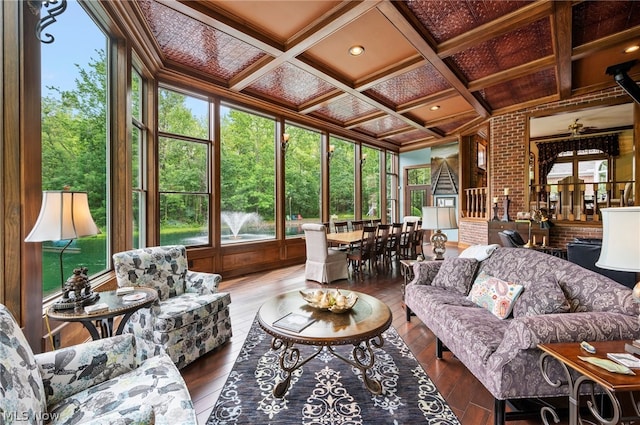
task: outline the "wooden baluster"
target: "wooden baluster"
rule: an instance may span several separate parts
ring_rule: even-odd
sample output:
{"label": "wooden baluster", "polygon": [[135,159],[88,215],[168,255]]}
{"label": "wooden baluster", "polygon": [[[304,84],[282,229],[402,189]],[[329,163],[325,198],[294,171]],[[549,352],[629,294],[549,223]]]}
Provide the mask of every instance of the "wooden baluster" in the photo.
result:
{"label": "wooden baluster", "polygon": [[[562,192],[559,190],[558,190],[557,194],[558,196],[558,200],[556,206],[556,210],[557,220],[563,220],[562,207]],[[560,189],[559,185],[558,188],[558,189]]]}
{"label": "wooden baluster", "polygon": [[551,193],[551,189],[550,185],[545,185],[545,193],[546,199],[547,213],[549,214],[549,218],[552,218],[550,194]]}
{"label": "wooden baluster", "polygon": [[620,207],[624,207],[625,206],[624,201],[624,183],[622,183],[617,186],[619,186],[620,198]]}
{"label": "wooden baluster", "polygon": [[584,184],[580,184],[581,203],[580,210],[581,211],[580,216],[580,221],[586,221],[587,217],[586,208],[585,202],[586,202],[585,196],[586,188]]}
{"label": "wooden baluster", "polygon": [[593,184],[594,198],[593,217],[593,221],[599,221],[598,206],[598,190],[599,186],[598,182]]}
{"label": "wooden baluster", "polygon": [[570,201],[569,205],[570,205],[569,218],[570,222],[575,220],[574,209],[574,189],[575,189],[573,184],[568,185]]}

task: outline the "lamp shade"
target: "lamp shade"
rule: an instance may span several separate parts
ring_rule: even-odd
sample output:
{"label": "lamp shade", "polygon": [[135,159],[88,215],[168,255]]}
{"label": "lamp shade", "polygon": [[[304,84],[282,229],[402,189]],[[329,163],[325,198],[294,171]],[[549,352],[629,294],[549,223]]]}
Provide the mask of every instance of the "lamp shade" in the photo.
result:
{"label": "lamp shade", "polygon": [[98,234],[100,231],[93,220],[88,205],[88,197],[86,192],[60,191],[43,191],[43,198],[40,212],[35,225],[24,241],[31,242],[54,241],[71,239]]}
{"label": "lamp shade", "polygon": [[620,207],[616,208],[602,208],[603,236],[601,254],[595,266],[602,268],[621,271],[640,272],[640,207]]}
{"label": "lamp shade", "polygon": [[429,230],[433,230],[456,229],[457,227],[456,211],[454,207],[429,207],[425,206],[423,208],[422,229]]}

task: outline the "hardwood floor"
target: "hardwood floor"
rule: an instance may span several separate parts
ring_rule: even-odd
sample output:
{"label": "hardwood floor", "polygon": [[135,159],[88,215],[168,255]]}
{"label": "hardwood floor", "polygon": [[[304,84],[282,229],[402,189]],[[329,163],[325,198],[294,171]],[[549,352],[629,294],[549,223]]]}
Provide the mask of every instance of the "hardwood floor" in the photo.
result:
{"label": "hardwood floor", "polygon": [[[493,398],[480,383],[460,362],[447,352],[440,361],[435,358],[435,337],[420,320],[414,317],[407,323],[402,303],[400,265],[396,264],[390,272],[368,273],[365,269],[364,278],[337,281],[323,287],[352,289],[375,296],[389,305],[393,314],[393,325],[404,340],[456,414],[463,425],[493,425]],[[212,409],[241,348],[259,307],[267,297],[279,293],[298,289],[322,287],[318,283],[304,280],[304,264],[222,281],[220,289],[231,293],[232,303],[230,307],[233,330],[233,336],[230,342],[199,359],[182,370],[182,374],[187,384],[193,400],[200,425],[205,423]],[[542,423],[539,417],[533,420],[508,422],[514,425],[530,425]]]}

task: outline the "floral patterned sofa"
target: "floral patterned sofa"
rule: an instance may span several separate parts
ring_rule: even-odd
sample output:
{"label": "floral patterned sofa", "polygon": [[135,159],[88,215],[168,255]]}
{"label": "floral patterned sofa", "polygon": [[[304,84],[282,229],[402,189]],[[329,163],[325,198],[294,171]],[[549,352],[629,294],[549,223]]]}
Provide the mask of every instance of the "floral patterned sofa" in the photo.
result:
{"label": "floral patterned sofa", "polygon": [[134,335],[120,335],[41,354],[34,355],[19,326],[7,308],[0,303],[0,424],[74,424],[89,423],[98,425],[125,424],[196,424],[196,418],[189,392],[177,368],[167,355],[159,355],[140,363]]}
{"label": "floral patterned sofa", "polygon": [[229,293],[217,291],[221,275],[189,271],[185,246],[179,245],[144,248],[113,254],[113,260],[118,286],[141,286],[154,288],[158,291],[159,301],[149,308],[140,309],[131,316],[126,325],[125,332],[132,333],[138,337],[143,359],[165,351],[179,368],[182,368],[204,354],[228,341],[232,335],[229,307],[231,300]]}
{"label": "floral patterned sofa", "polygon": [[639,309],[630,289],[606,277],[559,258],[536,251],[522,248],[497,248],[486,258],[448,258],[443,261],[426,261],[414,265],[415,278],[407,285],[405,293],[408,321],[412,311],[437,337],[437,358],[442,359],[444,349],[450,350],[486,388],[495,398],[494,423],[503,424],[506,418],[505,407],[507,400],[526,399],[568,395],[566,385],[555,389],[545,381],[538,367],[538,362],[541,352],[536,346],[541,343],[593,341],[640,338]]}

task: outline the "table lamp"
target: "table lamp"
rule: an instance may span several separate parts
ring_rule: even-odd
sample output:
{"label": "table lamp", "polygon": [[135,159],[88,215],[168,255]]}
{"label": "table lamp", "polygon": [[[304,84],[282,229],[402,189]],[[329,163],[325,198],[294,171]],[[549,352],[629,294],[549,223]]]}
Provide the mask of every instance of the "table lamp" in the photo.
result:
{"label": "table lamp", "polygon": [[[600,210],[602,214],[603,232],[602,246],[600,256],[595,265],[601,268],[613,270],[633,272],[640,272],[640,207],[617,207],[615,208],[604,208]],[[633,289],[633,298],[640,301],[640,282],[638,282]]]}
{"label": "table lamp", "polygon": [[78,307],[91,303],[99,297],[92,293],[87,276],[87,269],[84,267],[74,270],[74,274],[65,282],[63,266],[63,254],[73,240],[85,236],[97,235],[100,231],[93,220],[89,209],[87,192],[64,191],[43,191],[43,196],[41,209],[34,227],[25,239],[25,242],[59,241],[68,240],[59,255],[61,282],[62,298],[54,304],[54,309],[64,309]]}
{"label": "table lamp", "polygon": [[440,230],[449,229],[457,229],[456,211],[454,207],[425,207],[423,209],[422,230],[435,230],[431,237],[432,251],[435,256],[435,260],[443,260],[446,249],[445,245],[447,241],[447,236]]}

